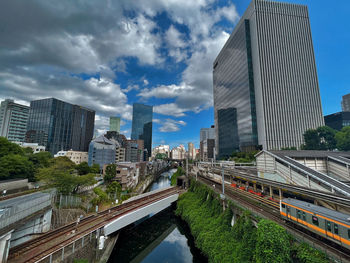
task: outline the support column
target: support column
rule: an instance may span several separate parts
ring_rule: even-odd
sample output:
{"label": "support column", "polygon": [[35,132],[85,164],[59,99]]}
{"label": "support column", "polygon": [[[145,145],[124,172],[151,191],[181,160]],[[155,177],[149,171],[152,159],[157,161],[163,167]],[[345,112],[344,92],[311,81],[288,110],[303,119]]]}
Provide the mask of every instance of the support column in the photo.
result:
{"label": "support column", "polygon": [[63,262],[64,258],[64,248],[63,246],[62,251],[61,259]]}
{"label": "support column", "polygon": [[253,188],[255,193],[257,190],[256,183],[253,183]]}
{"label": "support column", "polygon": [[73,242],[72,247],[72,252],[74,255],[75,251],[75,242]]}
{"label": "support column", "polygon": [[311,188],[311,182],[310,177],[311,176],[307,175],[308,183],[308,187]]}
{"label": "support column", "polygon": [[273,198],[273,193],[272,186],[269,186],[270,193],[270,197]]}
{"label": "support column", "polygon": [[279,189],[279,200],[282,200],[283,198],[283,194],[281,189],[279,187],[278,191]]}

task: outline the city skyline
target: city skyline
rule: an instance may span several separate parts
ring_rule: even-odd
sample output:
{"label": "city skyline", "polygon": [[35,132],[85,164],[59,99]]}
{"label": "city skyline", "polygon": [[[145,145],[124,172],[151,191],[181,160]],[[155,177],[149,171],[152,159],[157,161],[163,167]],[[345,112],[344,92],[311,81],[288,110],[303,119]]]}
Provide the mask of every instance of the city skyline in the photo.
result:
{"label": "city skyline", "polygon": [[[1,30],[0,35],[3,40],[0,50],[9,50],[14,52],[2,52],[0,56],[0,101],[10,97],[17,103],[28,105],[30,100],[52,97],[74,104],[78,104],[96,111],[96,127],[101,135],[109,127],[109,116],[121,116],[121,132],[130,137],[132,104],[138,102],[154,106],[153,147],[163,143],[173,146],[183,143],[192,142],[199,148],[199,130],[203,127],[210,127],[214,122],[212,102],[212,82],[211,75],[212,63],[248,5],[250,1],[237,1],[219,2],[203,1],[199,3],[190,3],[179,1],[166,5],[156,1],[150,6],[121,3],[114,3],[106,14],[114,23],[108,23],[96,14],[92,5],[74,6],[67,1],[54,6],[47,3],[38,1],[35,5],[29,2],[20,6],[15,1],[1,2],[1,22],[7,25],[6,32]],[[338,2],[338,6],[331,6],[324,1],[311,2],[306,0],[282,1],[308,5],[323,111],[324,116],[341,110],[341,97],[350,92],[347,78],[349,52],[346,48],[350,43],[350,38],[344,33],[349,22],[343,18],[350,4],[345,1]],[[72,21],[59,15],[59,8],[71,10],[70,16],[78,13],[88,15],[98,28],[94,30],[74,24],[71,30],[67,27]],[[22,10],[35,10],[36,20],[24,16],[21,23],[10,22],[9,16],[14,16],[17,7]],[[119,37],[116,45],[107,47],[102,44]],[[120,11],[134,11],[134,16],[126,16]],[[35,28],[36,23],[42,24],[34,34],[31,28]],[[54,15],[49,19],[43,11]],[[52,45],[54,36],[59,45]],[[116,20],[115,13],[120,14],[121,19]],[[137,44],[141,45],[138,51],[134,49]],[[123,47],[123,51],[118,51],[118,47]],[[16,34],[8,34],[11,30]],[[61,34],[63,28],[66,34]]]}

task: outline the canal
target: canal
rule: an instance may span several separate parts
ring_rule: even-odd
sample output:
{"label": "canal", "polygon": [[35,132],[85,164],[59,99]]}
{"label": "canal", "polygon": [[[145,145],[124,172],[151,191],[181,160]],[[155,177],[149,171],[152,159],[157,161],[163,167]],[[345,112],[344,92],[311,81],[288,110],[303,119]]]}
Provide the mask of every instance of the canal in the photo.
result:
{"label": "canal", "polygon": [[[147,219],[132,226],[125,228],[121,233],[113,251],[109,259],[108,263],[122,262],[143,263],[173,263],[208,262],[207,258],[201,254],[200,250],[195,247],[193,238],[190,233],[188,225],[182,220],[174,215],[174,206],[169,208]],[[164,173],[149,187],[149,191],[152,191],[170,186],[170,177],[176,170],[174,169]]]}

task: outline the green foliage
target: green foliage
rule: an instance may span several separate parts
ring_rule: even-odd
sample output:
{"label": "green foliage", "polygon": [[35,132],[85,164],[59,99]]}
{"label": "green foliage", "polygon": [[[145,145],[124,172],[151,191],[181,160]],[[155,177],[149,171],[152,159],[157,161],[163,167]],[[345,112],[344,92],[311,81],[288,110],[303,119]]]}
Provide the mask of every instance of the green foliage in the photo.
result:
{"label": "green foliage", "polygon": [[293,247],[294,252],[297,259],[300,263],[325,263],[329,262],[329,260],[326,254],[309,246],[308,244],[304,243],[299,244],[295,243]]}
{"label": "green foliage", "polygon": [[91,168],[89,167],[87,162],[83,162],[81,163],[77,165],[76,164],[76,169],[79,175],[82,175],[87,174],[91,172]]}
{"label": "green foliage", "polygon": [[87,259],[76,259],[75,258],[74,263],[89,263],[89,260]]}
{"label": "green foliage", "polygon": [[185,173],[182,167],[178,167],[177,171],[171,176],[171,184],[172,186],[176,185],[177,176],[178,177],[182,175],[185,174]]}
{"label": "green foliage", "polygon": [[108,197],[107,193],[103,191],[100,187],[97,187],[93,189],[93,192],[98,196],[96,197],[92,200],[92,203],[95,205],[106,202],[108,201]]}
{"label": "green foliage", "polygon": [[11,153],[0,158],[0,179],[26,178],[27,178],[31,181],[34,180],[34,168],[33,164],[29,161],[27,157],[22,155],[16,154]]}
{"label": "green foliage", "polygon": [[178,201],[178,205],[176,214],[181,216],[190,226],[192,234],[195,238],[196,246],[201,249],[204,254],[208,256],[210,262],[253,262],[253,253],[255,246],[255,234],[256,230],[250,220],[247,216],[241,217],[237,222],[233,229],[230,224],[232,217],[231,209],[226,209],[224,213],[216,194],[210,189],[196,182],[191,182],[190,191],[182,195]]}
{"label": "green foliage", "polygon": [[167,159],[168,158],[167,154],[163,153],[157,153],[155,157],[155,159],[161,159],[159,160]]}
{"label": "green foliage", "polygon": [[96,164],[92,164],[92,166],[90,168],[90,172],[92,173],[99,174],[100,172],[100,165],[95,163]]}
{"label": "green foliage", "polygon": [[24,155],[24,152],[22,148],[18,145],[9,141],[4,137],[0,137],[0,158],[4,156],[12,154],[15,155]]}
{"label": "green foliage", "polygon": [[297,147],[282,147],[281,150],[297,150]]}
{"label": "green foliage", "polygon": [[36,178],[41,181],[45,182],[48,186],[57,188],[58,192],[65,194],[76,193],[80,187],[92,185],[96,183],[94,178],[95,174],[88,174],[80,176],[75,173],[75,165],[69,158],[65,157],[59,157],[49,160],[50,167],[41,168],[37,171]]}
{"label": "green foliage", "polygon": [[345,151],[350,151],[350,126],[345,126],[347,127],[343,127],[341,131],[337,132],[337,133],[335,136],[336,141],[336,145],[338,149],[338,150]]}
{"label": "green foliage", "polygon": [[274,222],[269,220],[262,219],[258,224],[257,237],[256,247],[255,252],[255,259],[257,263],[263,263],[267,262],[272,263],[287,262],[291,261],[290,253],[291,254],[289,237],[285,229],[280,226]]}
{"label": "green foliage", "polygon": [[256,155],[258,151],[255,151],[251,152],[233,152],[230,158],[230,160],[232,160],[236,162],[237,163],[249,163],[255,161],[255,153]]}
{"label": "green foliage", "polygon": [[336,141],[335,136],[337,132],[337,131],[327,126],[322,126],[315,129],[311,129],[307,130],[304,134],[304,138],[305,144],[302,145],[302,149],[307,150],[334,150],[336,147]]}
{"label": "green foliage", "polygon": [[32,162],[36,169],[47,167],[49,167],[50,163],[50,161],[52,158],[51,154],[48,152],[43,151],[35,154],[30,154],[28,157],[31,162]]}
{"label": "green foliage", "polygon": [[258,262],[263,263],[291,262],[292,259],[302,263],[327,262],[326,258],[324,254],[307,246],[303,245],[296,247],[292,252],[291,245],[291,239],[285,230],[277,224],[269,220],[261,219],[258,224],[258,229],[252,224],[250,212],[245,211],[242,216],[237,219],[235,225],[231,228],[232,210],[227,208],[223,213],[218,195],[210,188],[192,180],[188,192],[180,196],[177,205],[176,214],[182,217],[189,225],[197,247],[207,256],[210,262]]}
{"label": "green foliage", "polygon": [[122,189],[121,185],[117,182],[115,181],[111,183],[107,186],[106,191],[106,192],[110,197],[111,200],[115,194],[118,198],[119,199]]}
{"label": "green foliage", "polygon": [[112,181],[116,176],[116,165],[114,164],[111,164],[107,165],[105,170],[104,181],[107,183],[111,183]]}

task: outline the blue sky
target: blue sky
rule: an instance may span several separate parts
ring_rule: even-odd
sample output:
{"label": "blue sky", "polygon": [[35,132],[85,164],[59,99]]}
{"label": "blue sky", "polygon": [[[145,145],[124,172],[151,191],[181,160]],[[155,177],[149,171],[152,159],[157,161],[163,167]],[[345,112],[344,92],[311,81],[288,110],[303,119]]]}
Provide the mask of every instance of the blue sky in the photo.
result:
{"label": "blue sky", "polygon": [[[153,145],[168,144],[172,146],[194,142],[197,148],[199,143],[199,131],[201,127],[209,127],[214,122],[212,103],[212,62],[222,47],[249,3],[245,0],[229,1],[202,0],[194,1],[183,0],[113,1],[106,0],[96,1],[63,1],[29,0],[24,2],[19,0],[8,0],[0,2],[0,100],[11,98],[26,104],[31,100],[40,98],[53,97],[96,110],[96,128],[100,134],[108,129],[108,116],[122,116],[122,130],[129,138],[131,129],[132,103],[139,102],[154,106]],[[336,1],[336,5],[324,0],[313,1],[299,0],[290,0],[290,2],[308,5],[322,102],[324,114],[340,111],[341,96],[350,92],[349,78],[350,72],[350,23],[348,19],[349,1]]]}

